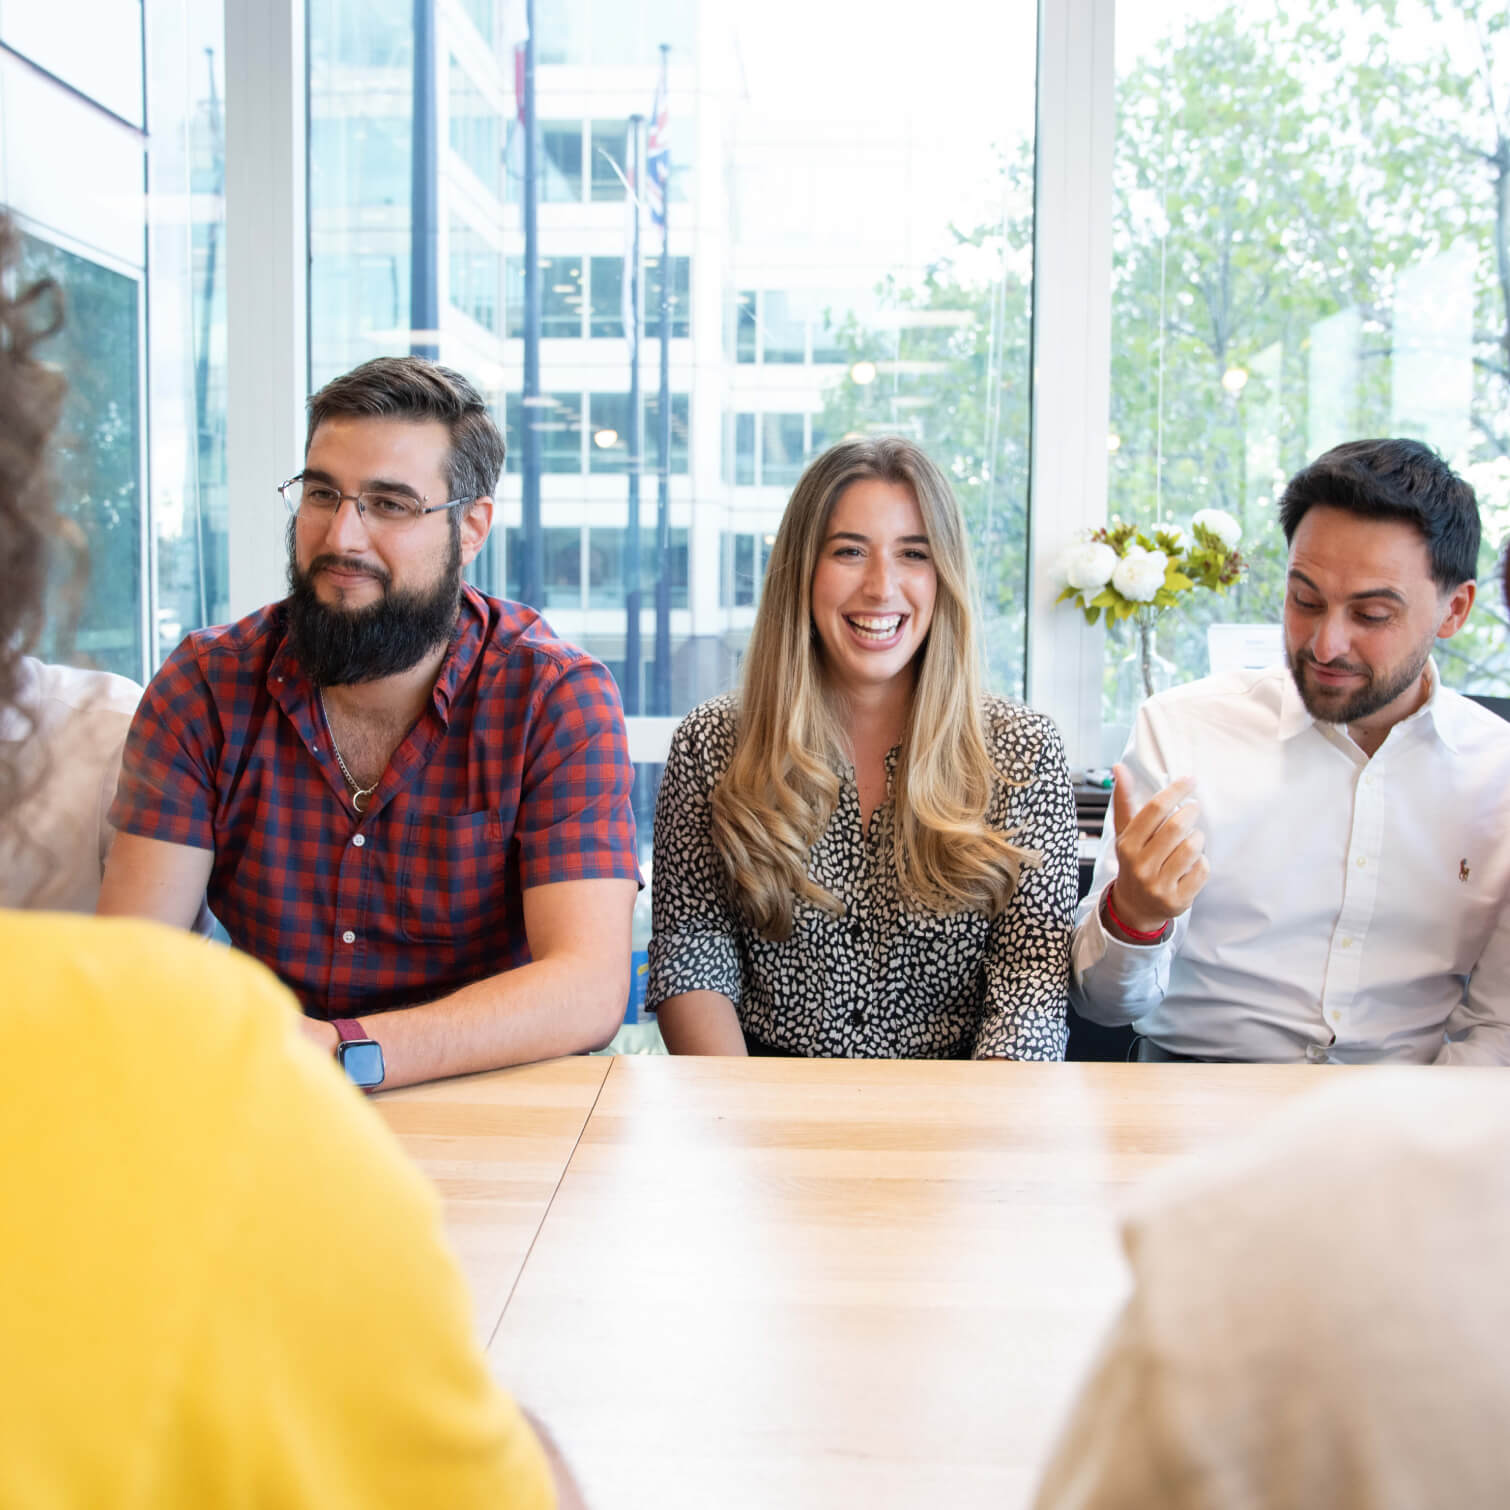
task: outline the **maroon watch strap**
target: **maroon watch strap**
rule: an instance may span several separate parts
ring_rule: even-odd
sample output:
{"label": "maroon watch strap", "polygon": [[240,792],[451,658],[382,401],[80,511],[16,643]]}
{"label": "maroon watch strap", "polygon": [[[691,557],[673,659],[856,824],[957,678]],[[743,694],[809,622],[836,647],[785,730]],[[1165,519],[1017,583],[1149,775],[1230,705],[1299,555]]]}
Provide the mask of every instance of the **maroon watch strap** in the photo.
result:
{"label": "maroon watch strap", "polygon": [[358,1020],[348,1018],[332,1019],[333,1025],[336,1029],[339,1041],[343,1042],[362,1041],[368,1040],[370,1036]]}

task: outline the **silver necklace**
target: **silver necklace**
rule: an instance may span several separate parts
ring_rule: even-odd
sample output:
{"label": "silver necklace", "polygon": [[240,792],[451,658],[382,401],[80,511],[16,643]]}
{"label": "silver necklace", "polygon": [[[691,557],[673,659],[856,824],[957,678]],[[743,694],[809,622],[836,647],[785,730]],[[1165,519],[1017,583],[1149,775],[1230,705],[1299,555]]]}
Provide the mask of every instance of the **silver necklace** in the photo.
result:
{"label": "silver necklace", "polygon": [[365,811],[367,802],[375,791],[379,782],[367,787],[361,787],[349,770],[340,751],[329,717],[322,688],[317,688],[322,714],[335,756],[342,774],[351,790],[353,809],[360,814]]}

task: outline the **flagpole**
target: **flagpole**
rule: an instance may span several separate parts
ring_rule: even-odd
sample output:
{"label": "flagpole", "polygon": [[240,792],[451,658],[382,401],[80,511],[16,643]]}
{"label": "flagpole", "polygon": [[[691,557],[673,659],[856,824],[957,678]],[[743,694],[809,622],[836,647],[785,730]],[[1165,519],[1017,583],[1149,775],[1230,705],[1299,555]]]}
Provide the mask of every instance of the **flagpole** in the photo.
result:
{"label": "flagpole", "polygon": [[624,668],[620,689],[625,715],[640,714],[643,655],[641,647],[641,584],[640,515],[643,456],[640,375],[641,299],[641,224],[639,198],[643,185],[642,114],[632,114],[628,122],[630,180],[627,188],[633,227],[630,264],[629,327],[630,366],[628,456],[628,522],[625,541],[624,570],[626,626]]}
{"label": "flagpole", "polygon": [[[669,515],[671,419],[670,389],[670,296],[671,266],[669,250],[669,152],[667,148],[660,197],[662,240],[660,291],[660,369],[659,414],[660,442],[656,542],[658,569],[656,588],[656,609],[653,712],[665,716],[671,714],[670,619],[670,538]],[[661,112],[667,109],[669,44],[661,44]],[[662,144],[667,141],[663,127]]]}
{"label": "flagpole", "polygon": [[436,31],[434,0],[413,0],[413,39],[411,196],[410,354],[434,360],[439,356],[436,333],[439,325],[437,249],[439,180],[435,88]]}
{"label": "flagpole", "polygon": [[[205,480],[211,436],[208,400],[209,368],[214,312],[220,223],[212,217],[206,224],[200,341],[195,364],[196,423],[195,550],[199,623],[209,624],[208,602],[217,594],[210,594],[211,580],[205,557]],[[225,159],[223,125],[215,71],[215,49],[206,47],[210,144],[211,150],[212,192],[215,202],[224,205]]]}
{"label": "flagpole", "polygon": [[520,577],[522,601],[538,609],[543,608],[543,539],[541,527],[541,437],[539,427],[543,413],[540,403],[541,288],[538,242],[538,132],[536,114],[535,62],[535,0],[526,0],[527,35],[524,47],[523,92],[524,165],[523,200],[524,258],[524,362],[522,404],[521,500],[522,552]]}

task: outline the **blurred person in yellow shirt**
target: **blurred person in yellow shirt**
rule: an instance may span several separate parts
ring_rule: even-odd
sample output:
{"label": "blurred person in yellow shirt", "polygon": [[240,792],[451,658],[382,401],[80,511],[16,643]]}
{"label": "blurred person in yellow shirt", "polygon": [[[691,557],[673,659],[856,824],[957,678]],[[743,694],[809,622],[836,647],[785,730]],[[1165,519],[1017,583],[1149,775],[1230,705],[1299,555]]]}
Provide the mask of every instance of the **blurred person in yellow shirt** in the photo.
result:
{"label": "blurred person in yellow shirt", "polygon": [[[7,1227],[0,1258],[0,1501],[15,1510],[69,1505],[183,1507],[570,1507],[581,1502],[558,1453],[492,1381],[471,1335],[469,1295],[443,1240],[437,1198],[332,1061],[303,1039],[294,998],[256,962],[157,924],[0,909],[0,1149],[0,1202]],[[23,655],[43,623],[42,593],[55,529],[43,461],[64,385],[30,354],[59,319],[57,291],[46,283],[0,301],[0,713],[15,709],[24,682]],[[13,739],[0,743],[0,816],[24,800],[29,779]],[[0,220],[0,280],[15,267],[16,232]]]}

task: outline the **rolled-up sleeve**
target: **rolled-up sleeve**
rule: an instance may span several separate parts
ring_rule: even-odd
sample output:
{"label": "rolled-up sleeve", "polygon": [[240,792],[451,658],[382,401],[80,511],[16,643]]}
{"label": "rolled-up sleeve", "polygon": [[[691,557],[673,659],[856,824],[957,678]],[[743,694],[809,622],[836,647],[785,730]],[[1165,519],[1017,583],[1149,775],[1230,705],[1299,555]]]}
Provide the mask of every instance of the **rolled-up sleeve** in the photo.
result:
{"label": "rolled-up sleeve", "polygon": [[1073,794],[1062,740],[1052,722],[1042,715],[1018,712],[1036,725],[1037,756],[1028,781],[1003,788],[1010,795],[1003,814],[1014,844],[1040,855],[1038,864],[1023,866],[1018,886],[1006,908],[991,923],[985,962],[985,1006],[972,1051],[974,1058],[1063,1059],[1066,1050],[1069,951],[1077,884],[1077,835]]}
{"label": "rolled-up sleeve", "polygon": [[742,996],[742,972],[738,939],[742,925],[727,897],[723,868],[711,835],[711,793],[721,771],[700,734],[715,709],[702,709],[689,716],[677,730],[664,769],[656,806],[652,887],[653,930],[650,946],[646,1005],[651,1011],[669,998],[696,989],[720,992],[738,1007]]}
{"label": "rolled-up sleeve", "polygon": [[116,831],[206,850],[215,849],[214,820],[221,737],[213,696],[191,639],[184,640],[149,683],[133,718],[122,756],[120,775],[108,820]]}
{"label": "rolled-up sleeve", "polygon": [[544,688],[532,708],[525,771],[514,833],[519,847],[521,885],[526,889],[556,882],[604,879],[639,879],[636,832],[632,803],[634,774],[617,690],[604,666],[586,656],[572,662]]}

